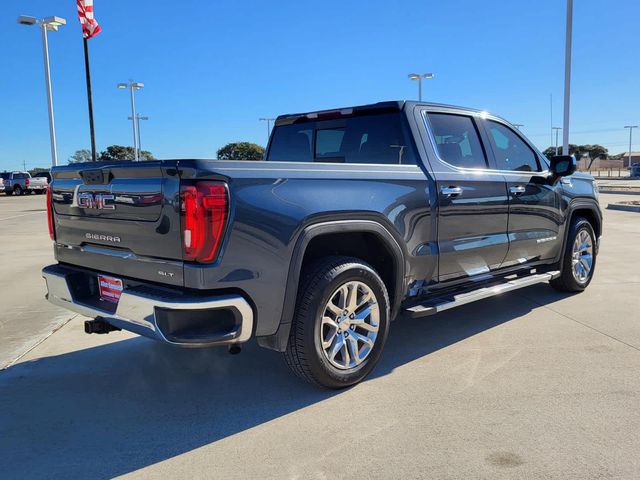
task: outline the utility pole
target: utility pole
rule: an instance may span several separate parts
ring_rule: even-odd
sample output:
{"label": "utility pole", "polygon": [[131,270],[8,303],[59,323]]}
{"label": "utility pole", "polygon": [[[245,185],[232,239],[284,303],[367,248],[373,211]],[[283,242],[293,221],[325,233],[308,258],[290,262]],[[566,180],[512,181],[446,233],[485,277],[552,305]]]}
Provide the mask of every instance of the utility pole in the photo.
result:
{"label": "utility pole", "polygon": [[554,144],[554,140],[553,121],[553,96],[551,92],[550,97],[550,131],[551,137],[550,142],[550,146]]}
{"label": "utility pole", "polygon": [[269,141],[271,129],[271,122],[275,122],[275,118],[270,118],[262,117],[264,118],[259,118],[259,121],[266,121],[267,123],[267,142]]}
{"label": "utility pole", "polygon": [[638,128],[638,126],[636,125],[628,125],[623,128],[629,128],[629,150],[628,163],[628,167],[631,168],[632,155],[632,132],[634,128]]}
{"label": "utility pole", "polygon": [[557,156],[559,152],[558,151],[559,146],[558,141],[558,132],[563,129],[560,127],[552,127],[552,131],[555,131],[555,155]]}
{"label": "utility pole", "polygon": [[[141,135],[140,120],[149,120],[149,116],[143,116],[140,114],[136,114],[137,136],[137,147],[140,153],[142,151],[141,146]],[[128,120],[132,120],[132,117],[128,117]]]}
{"label": "utility pole", "polygon": [[565,55],[565,71],[564,94],[564,107],[563,130],[563,155],[569,155],[569,134],[570,100],[571,65],[572,33],[573,0],[567,0],[566,32]]}

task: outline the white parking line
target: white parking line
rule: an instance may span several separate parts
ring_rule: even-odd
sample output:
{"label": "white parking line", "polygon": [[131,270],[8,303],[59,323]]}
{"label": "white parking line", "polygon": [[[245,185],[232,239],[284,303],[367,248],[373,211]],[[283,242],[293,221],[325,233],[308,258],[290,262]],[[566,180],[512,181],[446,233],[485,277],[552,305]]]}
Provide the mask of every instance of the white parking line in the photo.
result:
{"label": "white parking line", "polygon": [[46,209],[42,211],[34,212],[23,214],[11,216],[10,217],[0,218],[0,221],[5,220],[7,220],[21,217],[26,216],[44,213],[46,213]]}

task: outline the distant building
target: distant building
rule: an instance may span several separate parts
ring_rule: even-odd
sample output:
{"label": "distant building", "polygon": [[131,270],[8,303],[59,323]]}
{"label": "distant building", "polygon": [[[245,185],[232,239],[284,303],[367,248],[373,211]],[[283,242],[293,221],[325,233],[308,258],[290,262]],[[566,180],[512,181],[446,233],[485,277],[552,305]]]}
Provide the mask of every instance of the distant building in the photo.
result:
{"label": "distant building", "polygon": [[629,153],[627,152],[622,155],[623,166],[628,167],[636,163],[640,163],[640,152],[631,152],[631,162],[629,162]]}

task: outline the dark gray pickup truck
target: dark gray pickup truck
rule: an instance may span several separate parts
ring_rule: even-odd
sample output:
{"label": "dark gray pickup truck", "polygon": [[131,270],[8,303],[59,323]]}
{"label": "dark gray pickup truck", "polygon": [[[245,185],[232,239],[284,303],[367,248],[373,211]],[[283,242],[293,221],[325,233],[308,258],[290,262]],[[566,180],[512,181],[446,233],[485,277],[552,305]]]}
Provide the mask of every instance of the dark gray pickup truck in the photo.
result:
{"label": "dark gray pickup truck", "polygon": [[50,230],[58,263],[44,268],[49,301],[91,318],[84,325],[89,334],[124,329],[171,344],[190,347],[228,345],[232,352],[253,336],[261,346],[282,352],[293,372],[313,383],[334,389],[360,382],[373,368],[381,354],[392,320],[402,313],[417,318],[535,283],[548,282],[559,290],[577,292],[586,288],[593,276],[603,221],[593,177],[575,172],[574,157],[545,158],[518,130],[501,118],[484,112],[451,106],[411,102],[386,102],[370,105],[278,117],[263,161],[176,160],[85,164],[53,168],[48,200]]}

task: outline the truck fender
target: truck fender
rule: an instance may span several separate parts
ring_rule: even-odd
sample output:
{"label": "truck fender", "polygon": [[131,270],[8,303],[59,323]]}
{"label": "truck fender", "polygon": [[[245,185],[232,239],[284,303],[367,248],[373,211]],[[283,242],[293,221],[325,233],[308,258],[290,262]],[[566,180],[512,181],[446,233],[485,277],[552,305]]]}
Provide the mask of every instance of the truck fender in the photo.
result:
{"label": "truck fender", "polygon": [[[560,261],[565,250],[569,232],[569,226],[577,210],[589,210],[597,221],[599,225],[593,225],[594,230],[599,231],[601,237],[602,231],[602,215],[596,202],[588,199],[583,198],[581,199],[577,199],[570,202],[565,213],[565,221],[563,227],[564,230],[562,234],[562,246],[556,258],[557,263]],[[599,247],[599,239],[597,239],[596,246],[596,254]]]}
{"label": "truck fender", "polygon": [[307,247],[312,239],[320,235],[335,233],[357,232],[372,233],[380,239],[392,254],[395,268],[394,289],[394,296],[392,300],[391,319],[395,316],[399,310],[404,294],[404,278],[406,269],[405,256],[399,242],[390,231],[390,230],[378,221],[362,219],[355,220],[351,219],[315,223],[304,228],[295,243],[291,258],[288,275],[280,324],[275,334],[257,338],[259,345],[263,347],[279,351],[284,351],[287,344],[292,320],[294,313],[303,261]]}

